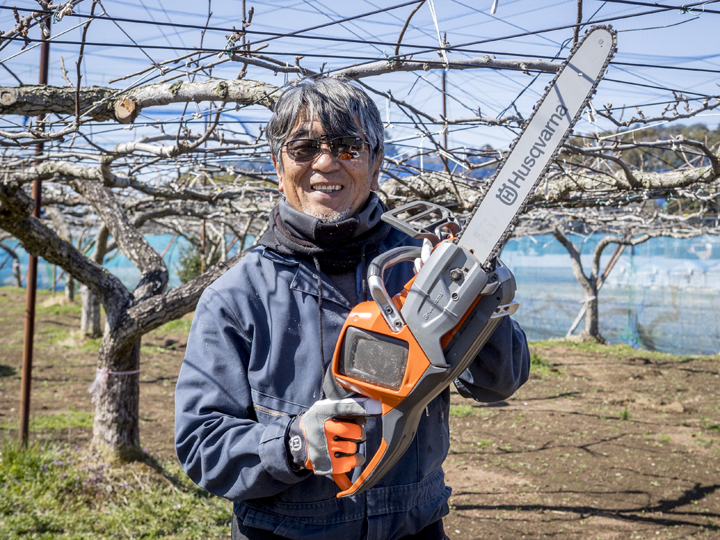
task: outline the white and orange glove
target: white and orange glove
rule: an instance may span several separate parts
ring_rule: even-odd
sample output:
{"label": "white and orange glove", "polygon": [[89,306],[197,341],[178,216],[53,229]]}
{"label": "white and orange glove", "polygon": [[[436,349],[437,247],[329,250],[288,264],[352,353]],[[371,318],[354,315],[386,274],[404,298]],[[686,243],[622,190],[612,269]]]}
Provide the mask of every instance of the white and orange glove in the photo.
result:
{"label": "white and orange glove", "polygon": [[365,442],[365,430],[364,426],[367,416],[380,414],[381,406],[379,402],[368,398],[347,398],[339,400],[322,400],[315,403],[304,413],[295,418],[290,425],[287,438],[287,446],[295,470],[308,469],[319,475],[334,475],[346,473],[365,463],[365,456],[358,451],[358,444]]}
{"label": "white and orange glove", "polygon": [[415,259],[414,264],[414,270],[415,274],[419,273],[422,267],[427,261],[432,253],[433,249],[433,245],[428,238],[423,239],[423,244],[421,248],[421,257]]}

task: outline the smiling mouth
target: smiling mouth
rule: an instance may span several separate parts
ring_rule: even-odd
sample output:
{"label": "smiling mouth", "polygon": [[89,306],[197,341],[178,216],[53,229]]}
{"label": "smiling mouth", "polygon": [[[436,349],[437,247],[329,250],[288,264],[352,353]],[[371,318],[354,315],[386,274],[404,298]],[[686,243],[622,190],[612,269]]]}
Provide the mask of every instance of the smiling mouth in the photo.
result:
{"label": "smiling mouth", "polygon": [[339,191],[343,189],[343,185],[315,185],[310,187],[313,190],[325,192],[332,192]]}

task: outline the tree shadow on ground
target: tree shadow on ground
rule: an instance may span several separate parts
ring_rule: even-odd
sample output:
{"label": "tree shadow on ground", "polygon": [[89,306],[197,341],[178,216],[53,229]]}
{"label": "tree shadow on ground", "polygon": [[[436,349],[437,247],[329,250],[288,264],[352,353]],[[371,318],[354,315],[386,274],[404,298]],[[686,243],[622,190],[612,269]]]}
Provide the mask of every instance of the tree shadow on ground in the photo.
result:
{"label": "tree shadow on ground", "polygon": [[6,377],[10,377],[16,374],[17,373],[17,369],[11,366],[5,365],[0,365],[0,378]]}
{"label": "tree shadow on ground", "polygon": [[[506,449],[499,446],[496,450],[496,454],[482,454],[483,456],[502,455],[509,455],[514,454],[518,455],[527,454],[537,454],[552,449],[578,449],[588,453],[591,456],[596,457],[602,454],[592,450],[590,447],[618,441],[628,435],[626,434],[620,434],[615,436],[603,438],[581,445],[569,444],[559,444],[555,441],[548,441],[539,446],[532,448],[525,447],[514,449]],[[450,450],[449,455],[456,456],[468,455],[469,456],[478,456],[478,450],[474,448],[466,451]]]}
{"label": "tree shadow on ground", "polygon": [[[515,504],[501,505],[471,505],[455,504],[454,509],[458,511],[476,510],[491,511],[563,512],[576,514],[580,520],[592,516],[601,516],[624,521],[660,525],[665,527],[686,525],[698,527],[702,526],[705,530],[720,532],[720,526],[708,523],[701,523],[682,518],[698,517],[706,520],[710,518],[720,518],[720,514],[716,513],[688,511],[677,511],[678,508],[696,503],[719,490],[720,485],[716,484],[703,486],[698,484],[691,488],[686,490],[677,499],[664,499],[655,504],[629,508],[609,509],[603,509],[587,506]],[[634,495],[646,493],[641,491],[620,491],[612,494],[621,494]],[[455,497],[466,495],[475,495],[479,493],[467,491],[454,493]],[[662,516],[652,516],[647,514],[662,513]]]}

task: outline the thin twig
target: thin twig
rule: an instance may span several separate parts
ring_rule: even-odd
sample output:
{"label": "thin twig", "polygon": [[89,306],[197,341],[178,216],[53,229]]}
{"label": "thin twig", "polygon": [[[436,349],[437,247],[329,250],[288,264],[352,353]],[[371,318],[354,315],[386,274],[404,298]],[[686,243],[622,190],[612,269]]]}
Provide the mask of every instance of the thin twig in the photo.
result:
{"label": "thin twig", "polygon": [[422,0],[413,10],[409,15],[399,35],[396,47],[394,53],[395,58],[398,56],[402,40],[405,32],[408,27],[410,22],[412,18],[417,12],[424,4],[426,0]]}

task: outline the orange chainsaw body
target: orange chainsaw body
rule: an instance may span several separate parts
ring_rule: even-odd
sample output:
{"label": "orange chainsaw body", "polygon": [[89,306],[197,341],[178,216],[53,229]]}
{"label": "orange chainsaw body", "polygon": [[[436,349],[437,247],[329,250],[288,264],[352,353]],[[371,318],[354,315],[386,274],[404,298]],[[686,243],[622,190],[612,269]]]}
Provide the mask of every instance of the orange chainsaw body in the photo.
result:
{"label": "orange chainsaw body", "polygon": [[[430,361],[427,357],[407,326],[398,332],[393,332],[389,335],[408,343],[408,361],[404,376],[399,388],[395,390],[373,384],[369,382],[345,376],[338,371],[340,348],[336,348],[332,366],[332,373],[338,383],[348,389],[381,402],[383,407],[383,414],[393,408],[407,396],[430,365]],[[358,328],[379,334],[388,334],[388,326],[376,302],[372,301],[367,301],[359,304],[353,309],[347,318],[338,340],[342,341],[348,328],[353,327]],[[392,299],[398,308],[401,308],[412,281],[412,279],[401,292]]]}

